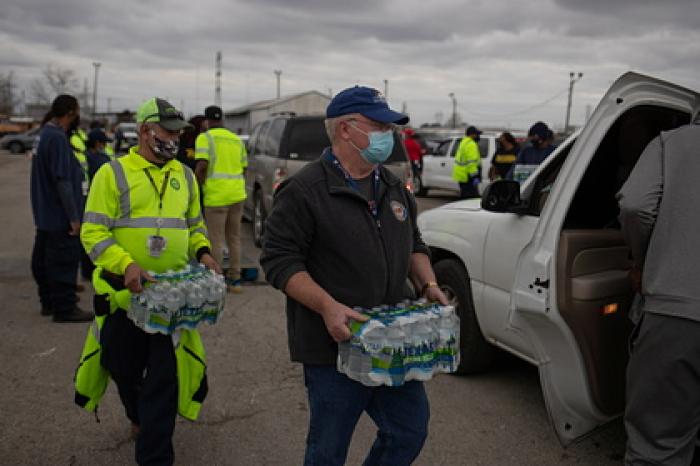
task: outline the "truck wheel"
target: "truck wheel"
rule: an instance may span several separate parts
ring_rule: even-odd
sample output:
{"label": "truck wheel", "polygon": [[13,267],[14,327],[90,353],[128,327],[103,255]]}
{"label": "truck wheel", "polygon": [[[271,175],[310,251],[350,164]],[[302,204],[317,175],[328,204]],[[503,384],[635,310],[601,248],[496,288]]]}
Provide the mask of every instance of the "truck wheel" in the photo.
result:
{"label": "truck wheel", "polygon": [[266,218],[266,213],[262,197],[261,189],[256,189],[254,193],[252,219],[254,244],[258,247],[262,247],[262,241],[264,233],[264,225]]}
{"label": "truck wheel", "polygon": [[460,320],[460,352],[461,360],[456,374],[472,374],[482,372],[490,366],[496,353],[496,348],[486,341],[480,329],[474,308],[469,275],[462,264],[456,259],[444,259],[434,264],[434,271],[441,288],[455,308],[456,313]]}
{"label": "truck wheel", "polygon": [[9,144],[8,148],[11,153],[16,154],[23,152],[24,148],[22,143],[17,141],[14,141]]}

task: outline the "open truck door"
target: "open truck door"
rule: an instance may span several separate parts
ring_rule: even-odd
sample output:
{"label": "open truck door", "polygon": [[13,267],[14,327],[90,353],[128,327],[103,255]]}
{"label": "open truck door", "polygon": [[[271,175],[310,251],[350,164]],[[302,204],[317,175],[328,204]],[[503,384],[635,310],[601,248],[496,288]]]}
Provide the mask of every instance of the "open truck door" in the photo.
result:
{"label": "open truck door", "polygon": [[518,257],[511,297],[507,325],[528,340],[538,366],[546,408],[557,435],[563,444],[568,444],[622,413],[624,406],[625,371],[628,357],[627,342],[632,325],[627,317],[634,295],[628,277],[628,252],[617,223],[617,202],[615,197],[648,142],[661,132],[688,123],[698,112],[700,94],[675,85],[635,73],[627,73],[619,78],[606,93],[591,117],[559,164],[549,163],[533,174],[522,186],[521,196],[539,219],[531,240]]}

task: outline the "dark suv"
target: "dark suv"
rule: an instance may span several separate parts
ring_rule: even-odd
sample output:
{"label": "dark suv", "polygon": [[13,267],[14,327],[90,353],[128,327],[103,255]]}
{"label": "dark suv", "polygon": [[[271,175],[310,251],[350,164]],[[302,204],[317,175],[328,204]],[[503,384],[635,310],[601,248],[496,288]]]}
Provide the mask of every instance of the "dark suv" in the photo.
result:
{"label": "dark suv", "polygon": [[[246,189],[245,214],[252,220],[255,245],[261,246],[265,220],[271,209],[273,194],[283,180],[294,174],[309,162],[318,159],[324,148],[330,146],[324,123],[325,117],[321,115],[309,116],[296,116],[292,114],[280,114],[258,124],[254,128],[248,143],[248,168],[246,172]],[[396,132],[394,149],[389,159],[384,165],[403,181],[409,189],[412,189],[411,169],[400,137]]]}

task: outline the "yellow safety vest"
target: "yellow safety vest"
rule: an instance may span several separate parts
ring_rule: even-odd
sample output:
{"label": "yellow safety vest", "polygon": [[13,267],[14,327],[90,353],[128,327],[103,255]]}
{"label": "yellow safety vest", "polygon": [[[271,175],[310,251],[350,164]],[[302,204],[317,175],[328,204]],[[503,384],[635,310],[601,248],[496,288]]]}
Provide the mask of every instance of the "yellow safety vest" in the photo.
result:
{"label": "yellow safety vest", "polygon": [[[74,376],[75,394],[75,403],[91,412],[96,410],[108,386],[110,374],[101,364],[101,351],[100,334],[107,316],[114,312],[129,312],[122,310],[128,308],[131,295],[128,290],[115,291],[101,276],[102,269],[98,267],[93,274],[93,281],[97,296],[105,296],[110,308],[97,316],[88,331],[79,363]],[[208,390],[206,372],[206,357],[199,333],[195,330],[182,330],[175,350],[178,384],[178,413],[189,420],[196,420]]]}
{"label": "yellow safety vest", "polygon": [[86,145],[87,137],[84,131],[79,128],[76,132],[71,135],[70,141],[71,147],[72,145],[74,155],[79,162],[83,173],[84,181],[88,182],[88,166],[86,154]]}
{"label": "yellow safety vest", "polygon": [[465,183],[478,174],[481,161],[480,152],[478,145],[471,137],[465,136],[461,141],[454,159],[454,164],[452,174],[452,178],[459,183]]}
{"label": "yellow safety vest", "polygon": [[108,155],[109,158],[113,160],[117,158],[115,154],[114,150],[112,146],[108,144],[105,144],[104,151],[106,155]]}
{"label": "yellow safety vest", "polygon": [[[211,247],[200,209],[198,187],[191,170],[176,160],[170,160],[161,169],[138,154],[138,145],[131,148],[128,154],[101,167],[95,175],[87,201],[81,231],[82,244],[95,264],[114,274],[123,275],[128,265],[135,261],[142,268],[159,273],[183,268],[201,247]],[[149,236],[159,235],[165,238],[167,245],[159,257],[151,257],[147,247]],[[162,190],[162,205],[159,199]]]}
{"label": "yellow safety vest", "polygon": [[247,166],[247,152],[244,144],[234,133],[225,128],[213,128],[208,131],[199,135],[195,142],[195,160],[208,160],[208,169],[207,178],[203,186],[204,198],[204,206],[209,207],[218,207],[240,202],[246,199],[244,170]]}

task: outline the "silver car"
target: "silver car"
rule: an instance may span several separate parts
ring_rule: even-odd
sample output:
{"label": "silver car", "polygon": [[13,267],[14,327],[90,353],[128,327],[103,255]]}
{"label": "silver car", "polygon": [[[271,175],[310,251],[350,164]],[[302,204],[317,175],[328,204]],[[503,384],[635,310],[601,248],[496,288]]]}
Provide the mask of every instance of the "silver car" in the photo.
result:
{"label": "silver car", "polygon": [[[245,215],[252,220],[255,245],[261,247],[266,217],[271,208],[274,193],[282,181],[296,173],[309,162],[318,159],[325,147],[331,146],[324,124],[325,117],[321,115],[311,116],[296,116],[292,114],[281,114],[258,124],[252,131],[248,144],[248,168],[245,175],[247,196],[244,209]],[[384,165],[403,181],[409,190],[412,190],[412,175],[407,156],[399,135],[395,133],[394,150],[389,159]]]}
{"label": "silver car", "polygon": [[38,137],[41,128],[35,128],[23,133],[17,134],[11,134],[3,136],[0,140],[0,148],[7,150],[13,153],[21,153],[32,149],[34,142]]}

